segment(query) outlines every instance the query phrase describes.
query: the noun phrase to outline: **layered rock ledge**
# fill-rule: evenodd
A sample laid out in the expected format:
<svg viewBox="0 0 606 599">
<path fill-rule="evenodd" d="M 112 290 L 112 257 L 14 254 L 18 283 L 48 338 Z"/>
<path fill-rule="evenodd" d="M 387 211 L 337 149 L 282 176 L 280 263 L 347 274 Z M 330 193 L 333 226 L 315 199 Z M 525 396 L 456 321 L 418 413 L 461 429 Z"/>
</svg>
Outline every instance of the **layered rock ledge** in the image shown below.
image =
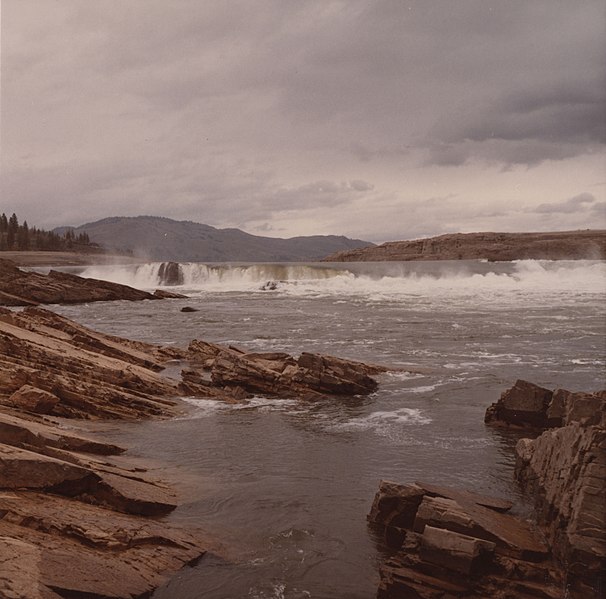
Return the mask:
<svg viewBox="0 0 606 599">
<path fill-rule="evenodd" d="M 380 569 L 381 580 L 377 597 L 383 598 L 411 597 L 424 599 L 469 598 L 511 598 L 582 599 L 605 596 L 606 590 L 606 415 L 606 393 L 575 393 L 563 390 L 551 391 L 525 381 L 517 381 L 487 412 L 486 423 L 529 430 L 536 438 L 521 440 L 517 443 L 515 477 L 521 488 L 535 503 L 536 520 L 528 522 L 506 513 L 511 505 L 501 500 L 418 482 L 406 485 L 382 481 L 368 518 L 381 535 L 381 544 L 390 554 Z"/>
<path fill-rule="evenodd" d="M 126 300 L 131 301 L 151 300 L 171 298 L 181 298 L 185 296 L 160 290 L 150 293 L 124 285 L 96 279 L 85 278 L 75 275 L 52 270 L 46 275 L 22 270 L 9 260 L 0 259 L 0 305 L 9 306 L 31 306 L 41 304 L 70 304 L 100 301 Z"/>
</svg>

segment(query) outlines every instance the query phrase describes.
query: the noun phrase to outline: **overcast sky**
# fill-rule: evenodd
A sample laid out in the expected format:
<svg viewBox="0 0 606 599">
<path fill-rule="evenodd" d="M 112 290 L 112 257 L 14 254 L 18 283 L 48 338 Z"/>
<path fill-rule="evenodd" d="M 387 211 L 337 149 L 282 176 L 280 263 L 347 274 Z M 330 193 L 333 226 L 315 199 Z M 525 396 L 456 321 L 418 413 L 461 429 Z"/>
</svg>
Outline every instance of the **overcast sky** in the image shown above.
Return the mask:
<svg viewBox="0 0 606 599">
<path fill-rule="evenodd" d="M 109 216 L 155 215 L 242 229 L 255 234 L 284 237 L 313 234 L 341 234 L 373 241 L 415 238 L 448 232 L 555 230 L 606 227 L 605 90 L 606 6 L 603 0 L 418 0 L 2 0 L 1 108 L 2 190 L 0 209 L 38 226 L 78 225 Z"/>
</svg>

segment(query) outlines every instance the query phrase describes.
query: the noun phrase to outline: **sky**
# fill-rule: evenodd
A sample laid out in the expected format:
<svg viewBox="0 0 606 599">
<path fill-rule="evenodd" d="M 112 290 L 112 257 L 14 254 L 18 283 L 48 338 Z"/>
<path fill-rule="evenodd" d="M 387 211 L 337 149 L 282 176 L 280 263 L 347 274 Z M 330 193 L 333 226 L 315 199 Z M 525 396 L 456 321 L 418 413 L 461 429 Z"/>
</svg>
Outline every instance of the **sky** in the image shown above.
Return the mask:
<svg viewBox="0 0 606 599">
<path fill-rule="evenodd" d="M 606 5 L 603 1 L 525 0 L 117 0 L 1 0 L 1 210 L 42 228 L 82 224 L 111 216 L 155 215 L 275 237 L 335 233 L 376 242 L 471 231 L 534 231 L 606 228 Z"/>
</svg>

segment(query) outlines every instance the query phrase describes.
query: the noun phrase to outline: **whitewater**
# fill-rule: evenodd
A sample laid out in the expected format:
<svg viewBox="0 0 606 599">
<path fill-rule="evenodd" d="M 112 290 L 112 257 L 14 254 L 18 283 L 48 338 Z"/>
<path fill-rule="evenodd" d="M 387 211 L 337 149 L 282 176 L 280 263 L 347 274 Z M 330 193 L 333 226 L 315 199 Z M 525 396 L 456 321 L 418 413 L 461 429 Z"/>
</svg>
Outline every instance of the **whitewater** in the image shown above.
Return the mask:
<svg viewBox="0 0 606 599">
<path fill-rule="evenodd" d="M 188 417 L 160 422 L 90 424 L 95 429 L 155 464 L 156 473 L 178 487 L 183 503 L 168 519 L 206 531 L 215 551 L 154 594 L 154 599 L 183 598 L 370 598 L 376 594 L 380 548 L 364 521 L 381 478 L 405 483 L 419 480 L 471 489 L 515 500 L 517 512 L 527 511 L 512 482 L 514 434 L 489 429 L 483 424 L 484 411 L 519 377 L 550 388 L 593 391 L 605 387 L 605 334 L 606 264 L 601 261 L 528 261 L 506 262 L 460 261 L 455 262 L 272 264 L 180 264 L 181 284 L 165 288 L 188 296 L 179 300 L 103 303 L 52 308 L 90 327 L 120 336 L 185 347 L 193 337 L 259 351 L 318 352 L 391 366 L 399 370 L 380 376 L 378 391 L 370 396 L 309 402 L 258 397 L 238 406 L 190 398 Z M 162 285 L 160 263 L 87 267 L 77 273 L 152 290 Z M 176 377 L 183 365 L 176 363 L 167 368 L 167 375 Z M 197 312 L 180 312 L 186 305 Z"/>
</svg>

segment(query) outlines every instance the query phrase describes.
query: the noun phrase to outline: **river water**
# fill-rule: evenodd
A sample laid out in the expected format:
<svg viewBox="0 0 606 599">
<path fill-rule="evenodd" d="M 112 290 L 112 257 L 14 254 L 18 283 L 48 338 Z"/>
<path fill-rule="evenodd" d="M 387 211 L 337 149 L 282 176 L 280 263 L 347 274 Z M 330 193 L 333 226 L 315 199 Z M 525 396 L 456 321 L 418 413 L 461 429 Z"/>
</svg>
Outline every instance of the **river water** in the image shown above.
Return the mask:
<svg viewBox="0 0 606 599">
<path fill-rule="evenodd" d="M 153 595 L 154 599 L 301 598 L 369 598 L 375 596 L 381 552 L 364 520 L 381 479 L 409 482 L 417 480 L 461 487 L 515 500 L 518 512 L 526 509 L 512 482 L 514 436 L 484 427 L 484 410 L 519 377 L 553 389 L 596 390 L 604 387 L 606 264 L 594 261 L 489 263 L 463 262 L 278 265 L 182 265 L 183 285 L 172 289 L 189 295 L 187 300 L 103 303 L 54 307 L 59 312 L 97 330 L 156 343 L 185 346 L 193 337 L 259 351 L 318 352 L 397 367 L 403 370 L 379 377 L 380 389 L 370 396 L 309 402 L 258 397 L 244 405 L 233 406 L 207 400 L 190 400 L 189 416 L 169 421 L 96 424 L 95 428 L 154 465 L 154 473 L 177 486 L 182 504 L 167 520 L 201 530 L 221 543 L 195 567 L 186 569 Z M 137 266 L 89 267 L 81 274 L 148 288 L 158 287 L 158 263 Z M 277 284 L 275 290 L 261 290 L 269 280 Z M 199 312 L 181 313 L 183 306 L 195 307 Z"/>
</svg>

